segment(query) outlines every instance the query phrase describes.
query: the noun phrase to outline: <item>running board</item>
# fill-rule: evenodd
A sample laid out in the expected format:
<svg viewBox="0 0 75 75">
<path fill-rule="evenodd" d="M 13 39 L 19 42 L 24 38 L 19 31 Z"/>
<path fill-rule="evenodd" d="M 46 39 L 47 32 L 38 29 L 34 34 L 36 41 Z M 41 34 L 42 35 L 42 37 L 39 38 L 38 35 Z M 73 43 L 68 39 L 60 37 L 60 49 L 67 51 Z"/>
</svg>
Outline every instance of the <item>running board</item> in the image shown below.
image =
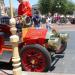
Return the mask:
<svg viewBox="0 0 75 75">
<path fill-rule="evenodd" d="M 0 56 L 0 62 L 4 62 L 9 63 L 12 57 L 12 52 L 10 51 L 4 51 Z"/>
</svg>

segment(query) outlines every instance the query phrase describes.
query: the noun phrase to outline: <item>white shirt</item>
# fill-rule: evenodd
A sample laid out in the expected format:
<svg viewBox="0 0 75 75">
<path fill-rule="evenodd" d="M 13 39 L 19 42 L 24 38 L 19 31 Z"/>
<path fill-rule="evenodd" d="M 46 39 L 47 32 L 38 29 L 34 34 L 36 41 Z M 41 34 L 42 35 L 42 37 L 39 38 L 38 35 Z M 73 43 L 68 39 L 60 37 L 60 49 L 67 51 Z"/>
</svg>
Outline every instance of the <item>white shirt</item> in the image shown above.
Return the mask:
<svg viewBox="0 0 75 75">
<path fill-rule="evenodd" d="M 48 17 L 48 23 L 50 26 L 52 19 L 51 17 Z"/>
</svg>

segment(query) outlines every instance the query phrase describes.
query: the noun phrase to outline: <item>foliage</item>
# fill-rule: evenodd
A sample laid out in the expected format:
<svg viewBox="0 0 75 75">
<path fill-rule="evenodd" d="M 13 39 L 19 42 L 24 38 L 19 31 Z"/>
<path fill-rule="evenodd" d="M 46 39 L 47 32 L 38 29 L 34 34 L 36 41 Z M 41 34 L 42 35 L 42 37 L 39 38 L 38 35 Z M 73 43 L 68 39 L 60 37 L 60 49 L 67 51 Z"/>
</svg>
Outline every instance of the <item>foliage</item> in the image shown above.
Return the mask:
<svg viewBox="0 0 75 75">
<path fill-rule="evenodd" d="M 55 0 L 52 7 L 52 12 L 55 13 L 57 12 L 61 14 L 65 14 L 66 10 L 66 0 Z M 63 11 L 64 11 L 64 12 L 63 13 Z"/>
<path fill-rule="evenodd" d="M 73 14 L 73 11 L 75 11 L 75 4 L 70 1 L 68 1 L 67 4 L 67 9 L 66 14 Z"/>
<path fill-rule="evenodd" d="M 51 9 L 51 0 L 39 0 L 39 9 L 42 14 L 47 14 Z"/>
<path fill-rule="evenodd" d="M 39 0 L 38 4 L 39 2 L 39 8 L 41 13 L 43 14 L 47 14 L 48 12 L 55 13 L 57 12 L 61 14 L 72 14 L 75 9 L 75 4 L 69 0 Z"/>
</svg>

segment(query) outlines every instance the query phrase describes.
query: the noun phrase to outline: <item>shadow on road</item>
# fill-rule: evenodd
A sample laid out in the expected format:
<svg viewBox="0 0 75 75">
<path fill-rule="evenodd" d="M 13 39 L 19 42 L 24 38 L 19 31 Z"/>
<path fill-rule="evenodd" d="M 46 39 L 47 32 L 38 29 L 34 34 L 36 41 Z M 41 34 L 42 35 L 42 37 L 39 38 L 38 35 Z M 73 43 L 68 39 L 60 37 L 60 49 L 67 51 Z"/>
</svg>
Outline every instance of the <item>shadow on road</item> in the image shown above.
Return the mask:
<svg viewBox="0 0 75 75">
<path fill-rule="evenodd" d="M 0 69 L 12 70 L 13 66 L 12 68 L 12 62 L 8 63 L 0 62 Z"/>
<path fill-rule="evenodd" d="M 64 56 L 64 54 L 57 54 L 51 57 L 52 58 L 52 62 L 51 66 L 50 71 L 53 71 L 55 68 L 55 64 L 60 60 L 58 59 L 62 59 Z"/>
</svg>

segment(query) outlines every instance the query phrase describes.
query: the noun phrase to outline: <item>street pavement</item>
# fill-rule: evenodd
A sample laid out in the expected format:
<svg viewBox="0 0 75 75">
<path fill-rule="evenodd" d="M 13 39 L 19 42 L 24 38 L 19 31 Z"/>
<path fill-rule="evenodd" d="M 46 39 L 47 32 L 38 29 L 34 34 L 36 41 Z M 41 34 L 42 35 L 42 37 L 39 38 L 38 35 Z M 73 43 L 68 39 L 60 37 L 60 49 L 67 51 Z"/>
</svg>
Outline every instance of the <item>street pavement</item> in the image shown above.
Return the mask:
<svg viewBox="0 0 75 75">
<path fill-rule="evenodd" d="M 68 24 L 66 25 L 58 25 L 60 26 L 56 25 L 52 26 L 58 29 L 57 30 L 61 32 L 65 32 L 69 34 L 69 40 L 68 38 L 67 48 L 64 53 L 64 55 L 61 59 L 60 57 L 59 59 L 55 65 L 54 64 L 55 68 L 55 69 L 52 70 L 52 73 L 58 73 L 71 74 L 75 74 L 75 23 L 74 25 Z"/>
<path fill-rule="evenodd" d="M 75 74 L 75 31 L 66 31 L 64 32 L 69 33 L 69 37 L 67 45 L 67 49 L 65 50 L 64 55 L 63 57 L 57 58 L 59 59 L 55 65 L 54 64 L 55 67 L 52 71 L 52 73 L 60 73 L 69 74 L 67 73 L 71 74 Z"/>
<path fill-rule="evenodd" d="M 75 24 L 59 24 L 61 25 L 56 24 L 52 24 L 52 26 L 51 27 L 56 29 L 58 31 L 75 31 Z"/>
<path fill-rule="evenodd" d="M 68 24 L 64 25 L 60 25 L 52 24 L 52 27 L 55 28 L 60 32 L 64 32 L 69 33 L 70 36 L 68 41 L 68 45 L 63 57 L 58 58 L 57 56 L 56 60 L 56 64 L 55 62 L 54 67 L 52 71 L 48 71 L 47 73 L 40 73 L 36 72 L 38 73 L 28 72 L 22 72 L 22 75 L 39 75 L 37 74 L 42 75 L 75 75 L 75 49 L 74 51 L 75 47 L 75 25 Z M 0 69 L 0 75 L 12 75 L 13 71 L 12 73 L 12 70 L 8 70 Z"/>
<path fill-rule="evenodd" d="M 34 72 L 24 72 L 23 70 L 22 75 L 75 75 L 75 74 L 69 74 L 57 73 L 46 73 Z M 12 71 L 8 70 L 2 70 L 4 71 L 0 71 L 0 75 L 13 75 Z"/>
</svg>

